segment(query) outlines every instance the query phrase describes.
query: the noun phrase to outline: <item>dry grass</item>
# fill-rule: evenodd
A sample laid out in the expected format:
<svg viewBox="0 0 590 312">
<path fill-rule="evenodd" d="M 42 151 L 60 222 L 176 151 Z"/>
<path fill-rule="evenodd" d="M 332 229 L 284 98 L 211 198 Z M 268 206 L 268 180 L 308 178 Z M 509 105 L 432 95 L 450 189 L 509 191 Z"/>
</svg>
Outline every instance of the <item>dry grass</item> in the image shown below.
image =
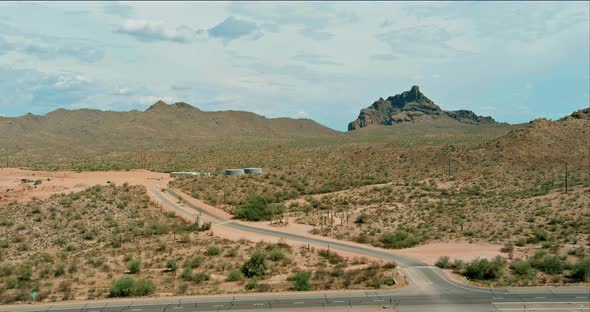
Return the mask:
<svg viewBox="0 0 590 312">
<path fill-rule="evenodd" d="M 287 278 L 299 270 L 312 271 L 312 283 L 317 288 L 359 288 L 388 287 L 374 281 L 398 274 L 393 268 L 383 267 L 380 263 L 361 265 L 367 260 L 342 258 L 332 253 L 328 256 L 312 249 L 293 250 L 289 245 L 242 240 L 238 242 L 213 237 L 210 232 L 203 232 L 172 214 L 163 212 L 151 203 L 143 187 L 126 185 L 104 187 L 96 186 L 79 193 L 55 195 L 46 200 L 2 205 L 0 223 L 0 297 L 3 303 L 29 301 L 31 292 L 38 291 L 37 300 L 50 301 L 105 298 L 113 281 L 128 275 L 155 283 L 155 296 L 187 294 L 212 294 L 245 292 L 250 281 L 237 274 L 237 281 L 226 281 L 230 271 L 239 269 L 255 250 L 265 252 L 268 268 L 251 291 L 278 291 L 291 289 L 293 283 Z M 139 271 L 131 275 L 131 263 L 139 260 Z M 360 276 L 372 276 L 369 281 Z M 171 270 L 175 262 L 177 271 Z M 335 272 L 328 277 L 325 272 Z"/>
</svg>

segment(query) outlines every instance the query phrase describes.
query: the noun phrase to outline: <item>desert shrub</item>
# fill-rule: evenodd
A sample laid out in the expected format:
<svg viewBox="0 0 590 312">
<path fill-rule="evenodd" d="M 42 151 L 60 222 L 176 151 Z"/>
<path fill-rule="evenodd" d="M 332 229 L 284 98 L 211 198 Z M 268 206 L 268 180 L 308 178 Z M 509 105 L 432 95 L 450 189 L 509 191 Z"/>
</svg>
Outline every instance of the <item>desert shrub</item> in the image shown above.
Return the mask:
<svg viewBox="0 0 590 312">
<path fill-rule="evenodd" d="M 537 251 L 530 261 L 532 266 L 537 269 L 548 274 L 558 274 L 562 272 L 563 268 L 563 264 L 561 260 L 556 256 L 547 254 L 545 251 L 541 250 Z"/>
<path fill-rule="evenodd" d="M 448 256 L 441 256 L 437 261 L 435 264 L 437 267 L 444 269 L 449 268 L 451 264 L 450 259 Z"/>
<path fill-rule="evenodd" d="M 368 222 L 370 218 L 369 215 L 365 214 L 366 213 L 362 213 L 358 215 L 355 220 L 354 223 L 359 224 L 364 224 Z"/>
<path fill-rule="evenodd" d="M 139 272 L 141 268 L 141 260 L 138 258 L 127 263 L 127 268 L 130 274 L 134 274 Z"/>
<path fill-rule="evenodd" d="M 261 196 L 256 196 L 251 198 L 245 203 L 233 211 L 233 214 L 239 219 L 251 221 L 255 221 L 270 220 L 273 215 L 273 209 L 269 206 L 272 202 L 269 198 Z"/>
<path fill-rule="evenodd" d="M 250 258 L 250 259 L 243 264 L 241 270 L 246 277 L 251 278 L 257 276 L 263 276 L 267 269 L 267 264 L 265 258 L 266 258 L 265 254 L 257 250 Z"/>
<path fill-rule="evenodd" d="M 412 233 L 404 230 L 399 229 L 394 232 L 386 232 L 382 235 L 380 240 L 385 248 L 406 248 L 411 247 L 416 245 L 420 242 L 420 238 Z"/>
<path fill-rule="evenodd" d="M 327 259 L 330 264 L 337 264 L 342 262 L 346 260 L 336 252 L 331 252 L 327 249 L 321 249 L 319 250 L 318 251 L 318 255 L 322 257 Z"/>
<path fill-rule="evenodd" d="M 132 277 L 126 276 L 117 280 L 111 285 L 110 292 L 110 296 L 113 297 L 126 297 L 131 296 L 133 292 L 133 288 L 135 284 L 135 280 Z"/>
<path fill-rule="evenodd" d="M 531 265 L 528 261 L 520 260 L 519 261 L 515 261 L 510 264 L 510 268 L 515 275 L 522 276 L 522 277 L 529 276 L 533 273 L 533 270 Z"/>
<path fill-rule="evenodd" d="M 194 256 L 186 262 L 185 263 L 184 267 L 195 268 L 199 267 L 202 263 L 203 261 L 203 257 L 199 256 Z"/>
<path fill-rule="evenodd" d="M 514 251 L 514 245 L 510 243 L 506 243 L 501 249 L 500 251 L 504 253 L 510 253 Z"/>
<path fill-rule="evenodd" d="M 137 280 L 133 288 L 133 295 L 138 296 L 146 296 L 151 294 L 155 292 L 156 287 L 155 286 L 151 281 L 143 279 L 138 279 L 140 280 Z"/>
<path fill-rule="evenodd" d="M 285 254 L 283 253 L 282 249 L 278 247 L 274 247 L 270 252 L 268 258 L 272 261 L 279 261 L 284 259 L 285 258 Z"/>
<path fill-rule="evenodd" d="M 496 260 L 490 261 L 487 259 L 477 259 L 467 264 L 465 270 L 464 275 L 472 279 L 479 280 L 491 280 L 495 279 L 501 275 L 502 271 L 502 263 Z"/>
<path fill-rule="evenodd" d="M 226 281 L 230 282 L 234 282 L 239 281 L 242 279 L 242 272 L 238 269 L 232 269 L 228 274 L 226 278 Z"/>
<path fill-rule="evenodd" d="M 23 263 L 19 268 L 17 272 L 17 280 L 22 282 L 23 281 L 30 281 L 32 276 L 32 265 L 29 263 Z"/>
<path fill-rule="evenodd" d="M 571 278 L 575 280 L 575 281 L 586 282 L 590 282 L 590 257 L 585 257 L 587 258 L 581 259 L 576 263 L 573 265 L 571 274 Z"/>
<path fill-rule="evenodd" d="M 210 278 L 210 274 L 207 272 L 199 272 L 194 274 L 192 280 L 196 283 L 198 284 L 209 280 Z"/>
<path fill-rule="evenodd" d="M 53 272 L 55 277 L 57 277 L 62 276 L 65 272 L 65 265 L 62 263 L 58 263 L 55 267 Z"/>
<path fill-rule="evenodd" d="M 526 242 L 525 238 L 521 238 L 523 237 L 519 238 L 515 241 L 514 245 L 520 247 L 521 247 L 525 246 Z"/>
<path fill-rule="evenodd" d="M 151 281 L 143 279 L 136 280 L 129 276 L 125 276 L 117 280 L 112 283 L 108 296 L 115 297 L 141 296 L 149 295 L 155 292 L 156 287 Z"/>
<path fill-rule="evenodd" d="M 549 236 L 548 232 L 545 230 L 538 228 L 534 228 L 532 232 L 532 236 L 528 238 L 528 242 L 534 244 L 539 242 L 548 240 Z"/>
<path fill-rule="evenodd" d="M 191 281 L 193 277 L 193 270 L 189 267 L 185 267 L 180 276 L 184 281 Z"/>
<path fill-rule="evenodd" d="M 308 291 L 313 289 L 313 287 L 310 281 L 311 273 L 312 272 L 303 271 L 299 271 L 294 274 L 291 279 L 292 279 L 293 283 L 293 289 L 297 291 Z"/>
<path fill-rule="evenodd" d="M 175 259 L 169 259 L 166 264 L 166 268 L 168 271 L 175 272 L 177 271 L 178 267 L 177 263 Z"/>
<path fill-rule="evenodd" d="M 205 255 L 210 256 L 214 256 L 219 255 L 221 251 L 220 247 L 216 246 L 212 245 L 214 246 L 208 246 L 206 250 Z"/>
</svg>

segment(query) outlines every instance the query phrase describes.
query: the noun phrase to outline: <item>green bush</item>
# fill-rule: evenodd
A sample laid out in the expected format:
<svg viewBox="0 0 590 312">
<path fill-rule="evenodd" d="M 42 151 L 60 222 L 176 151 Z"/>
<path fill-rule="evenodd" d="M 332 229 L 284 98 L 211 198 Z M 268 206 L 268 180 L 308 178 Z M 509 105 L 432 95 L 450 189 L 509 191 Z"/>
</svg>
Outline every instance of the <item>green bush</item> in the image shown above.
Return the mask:
<svg viewBox="0 0 590 312">
<path fill-rule="evenodd" d="M 269 255 L 269 259 L 272 261 L 279 261 L 284 259 L 285 257 L 285 256 L 281 248 L 277 247 L 275 247 L 270 251 Z"/>
<path fill-rule="evenodd" d="M 127 268 L 130 274 L 134 274 L 139 272 L 141 268 L 141 259 L 137 258 L 127 263 Z"/>
<path fill-rule="evenodd" d="M 297 291 L 308 291 L 313 289 L 313 287 L 310 281 L 311 276 L 311 272 L 303 271 L 299 271 L 301 272 L 296 272 L 292 278 L 293 282 L 293 289 Z"/>
<path fill-rule="evenodd" d="M 168 271 L 175 272 L 177 271 L 178 267 L 177 263 L 175 259 L 169 259 L 166 264 L 166 268 Z"/>
<path fill-rule="evenodd" d="M 528 261 L 520 260 L 519 261 L 515 261 L 511 263 L 510 268 L 516 276 L 517 275 L 523 277 L 530 276 L 533 272 L 532 266 L 531 265 Z"/>
<path fill-rule="evenodd" d="M 399 229 L 394 232 L 386 232 L 382 235 L 380 240 L 385 248 L 406 248 L 411 247 L 416 245 L 420 242 L 420 238 L 412 233 L 401 229 Z"/>
<path fill-rule="evenodd" d="M 218 246 L 208 246 L 208 248 L 206 250 L 205 255 L 210 256 L 215 256 L 220 254 L 221 250 Z"/>
<path fill-rule="evenodd" d="M 561 260 L 556 256 L 547 254 L 547 252 L 542 250 L 538 250 L 535 254 L 530 261 L 532 266 L 535 268 L 548 274 L 558 274 L 562 272 L 564 268 L 563 269 L 563 264 Z"/>
<path fill-rule="evenodd" d="M 189 267 L 185 267 L 183 271 L 180 276 L 184 281 L 191 281 L 193 277 L 193 270 Z"/>
<path fill-rule="evenodd" d="M 210 274 L 207 272 L 198 272 L 193 275 L 193 281 L 199 284 L 200 283 L 207 281 L 210 279 Z"/>
<path fill-rule="evenodd" d="M 577 263 L 573 265 L 572 269 L 571 276 L 575 281 L 586 282 L 590 282 L 590 257 L 587 257 L 583 259 L 580 259 Z"/>
<path fill-rule="evenodd" d="M 135 283 L 133 290 L 133 295 L 138 296 L 146 296 L 151 294 L 155 292 L 156 287 L 155 286 L 151 281 L 143 279 L 138 279 Z"/>
<path fill-rule="evenodd" d="M 525 246 L 526 242 L 525 238 L 521 238 L 523 237 L 519 238 L 515 241 L 514 245 L 520 247 L 521 247 Z"/>
<path fill-rule="evenodd" d="M 203 257 L 199 256 L 195 256 L 186 262 L 184 266 L 186 267 L 193 268 L 193 269 L 199 267 L 203 261 Z"/>
<path fill-rule="evenodd" d="M 269 205 L 273 202 L 269 198 L 261 196 L 256 196 L 251 198 L 245 203 L 238 208 L 233 211 L 233 214 L 239 219 L 251 221 L 255 221 L 270 220 L 273 216 L 273 210 Z"/>
<path fill-rule="evenodd" d="M 257 250 L 250 258 L 250 259 L 243 264 L 241 270 L 244 275 L 249 278 L 257 276 L 258 277 L 264 275 L 267 269 L 266 256 L 265 254 Z"/>
<path fill-rule="evenodd" d="M 243 276 L 242 277 L 242 272 L 238 269 L 232 269 L 228 274 L 226 278 L 226 281 L 230 282 L 234 282 L 242 280 Z"/>
<path fill-rule="evenodd" d="M 110 292 L 110 296 L 113 297 L 127 297 L 132 295 L 133 293 L 133 288 L 135 284 L 135 280 L 131 277 L 127 276 L 125 276 L 116 281 L 111 285 Z"/>
<path fill-rule="evenodd" d="M 435 264 L 438 267 L 444 269 L 449 268 L 451 265 L 450 258 L 447 256 L 443 256 L 439 258 Z"/>
<path fill-rule="evenodd" d="M 25 263 L 20 266 L 16 276 L 18 281 L 30 281 L 32 276 L 32 265 L 29 263 Z"/>
<path fill-rule="evenodd" d="M 487 259 L 477 259 L 467 264 L 465 270 L 464 275 L 472 279 L 479 280 L 491 280 L 495 279 L 501 275 L 502 271 L 502 264 L 499 260 L 490 261 Z"/>
<path fill-rule="evenodd" d="M 125 276 L 113 282 L 110 289 L 110 297 L 118 297 L 139 296 L 144 296 L 149 295 L 155 292 L 156 287 L 152 282 L 148 280 L 140 279 L 136 281 L 131 276 Z"/>
</svg>

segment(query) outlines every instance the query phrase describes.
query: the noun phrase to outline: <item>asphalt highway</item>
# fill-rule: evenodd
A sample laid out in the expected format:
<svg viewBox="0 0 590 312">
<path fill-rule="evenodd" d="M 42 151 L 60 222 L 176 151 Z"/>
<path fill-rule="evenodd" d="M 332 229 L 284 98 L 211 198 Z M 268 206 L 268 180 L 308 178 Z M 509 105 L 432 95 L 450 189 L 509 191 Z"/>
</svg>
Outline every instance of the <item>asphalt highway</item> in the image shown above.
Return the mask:
<svg viewBox="0 0 590 312">
<path fill-rule="evenodd" d="M 242 231 L 313 245 L 319 247 L 340 250 L 366 256 L 397 262 L 401 271 L 405 274 L 409 285 L 398 290 L 377 291 L 280 294 L 266 293 L 251 295 L 164 299 L 136 299 L 109 301 L 102 300 L 86 304 L 73 304 L 0 306 L 0 311 L 12 311 L 93 312 L 117 312 L 222 311 L 268 311 L 272 310 L 297 311 L 375 311 L 370 308 L 385 311 L 561 311 L 580 311 L 589 312 L 590 288 L 481 288 L 461 284 L 450 279 L 438 268 L 427 265 L 419 261 L 398 255 L 388 250 L 358 246 L 344 242 L 337 242 L 317 237 L 299 235 L 255 227 L 222 218 L 183 200 L 184 204 L 193 211 L 189 211 L 175 203 L 157 189 L 148 190 L 163 203 L 185 216 L 213 222 L 215 226 L 227 227 Z M 166 188 L 166 192 L 176 198 L 183 199 L 175 191 Z"/>
</svg>

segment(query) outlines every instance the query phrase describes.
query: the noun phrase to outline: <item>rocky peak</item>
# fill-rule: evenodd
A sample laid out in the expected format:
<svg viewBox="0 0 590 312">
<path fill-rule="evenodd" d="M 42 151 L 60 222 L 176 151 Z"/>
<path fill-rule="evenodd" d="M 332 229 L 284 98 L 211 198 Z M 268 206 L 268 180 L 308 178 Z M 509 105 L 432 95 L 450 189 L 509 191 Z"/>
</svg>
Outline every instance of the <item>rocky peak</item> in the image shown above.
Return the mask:
<svg viewBox="0 0 590 312">
<path fill-rule="evenodd" d="M 413 85 L 411 89 L 385 99 L 381 98 L 365 109 L 362 109 L 357 119 L 348 124 L 348 130 L 352 130 L 375 125 L 391 125 L 403 122 L 412 122 L 426 118 L 452 118 L 464 123 L 494 123 L 495 121 L 490 117 L 481 117 L 470 111 L 464 110 L 448 112 L 443 110 L 421 92 L 419 86 Z"/>
<path fill-rule="evenodd" d="M 158 100 L 158 101 L 149 107 L 146 111 L 153 110 L 166 107 L 169 105 L 167 103 L 161 100 Z"/>
<path fill-rule="evenodd" d="M 171 109 L 176 110 L 191 109 L 198 110 L 198 109 L 187 103 L 183 102 L 179 102 L 171 104 L 167 104 L 167 103 L 161 100 L 159 100 L 148 108 L 146 111 L 152 111 L 164 109 Z"/>
</svg>

